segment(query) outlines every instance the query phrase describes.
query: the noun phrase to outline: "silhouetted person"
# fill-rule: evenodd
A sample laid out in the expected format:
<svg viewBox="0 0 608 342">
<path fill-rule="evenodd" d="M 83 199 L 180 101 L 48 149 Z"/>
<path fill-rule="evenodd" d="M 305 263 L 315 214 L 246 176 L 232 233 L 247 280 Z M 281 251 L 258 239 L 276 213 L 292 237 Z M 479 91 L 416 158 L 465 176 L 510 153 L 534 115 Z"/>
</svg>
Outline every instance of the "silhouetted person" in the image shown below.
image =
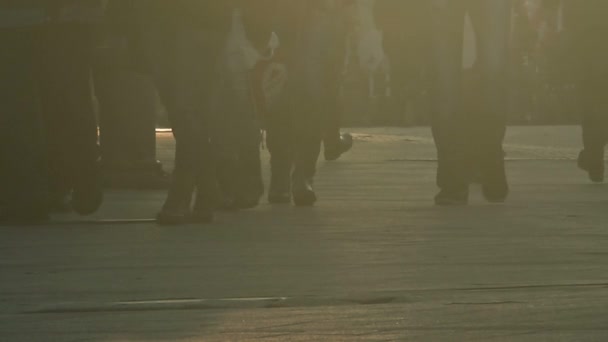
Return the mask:
<svg viewBox="0 0 608 342">
<path fill-rule="evenodd" d="M 0 2 L 0 33 L 3 48 L 0 54 L 0 66 L 3 70 L 1 80 L 0 101 L 3 135 L 1 158 L 4 208 L 0 214 L 3 220 L 18 222 L 42 221 L 48 219 L 50 209 L 49 202 L 57 196 L 71 193 L 71 207 L 81 214 L 91 214 L 101 205 L 102 195 L 98 177 L 97 152 L 97 131 L 93 110 L 90 83 L 90 52 L 93 44 L 91 27 L 100 20 L 104 10 L 103 2 L 94 0 L 58 1 L 50 3 L 37 1 Z"/>
<path fill-rule="evenodd" d="M 91 78 L 91 68 L 94 48 L 97 41 L 98 26 L 104 15 L 104 0 L 63 0 L 49 6 L 50 15 L 56 19 L 44 26 L 40 33 L 40 74 L 42 82 L 40 88 L 42 110 L 44 114 L 46 146 L 48 150 L 51 210 L 60 209 L 67 203 L 66 198 L 71 198 L 68 205 L 77 212 L 84 215 L 95 213 L 102 201 L 102 193 L 98 160 L 99 156 L 98 142 Z"/>
<path fill-rule="evenodd" d="M 508 194 L 508 187 L 504 165 L 504 154 L 502 146 L 506 126 L 508 45 L 510 30 L 511 1 L 506 0 L 430 0 L 431 47 L 430 67 L 432 86 L 432 128 L 438 154 L 437 184 L 441 190 L 435 199 L 436 205 L 459 205 L 468 203 L 468 192 L 470 175 L 474 172 L 479 172 L 484 197 L 491 202 L 503 202 Z M 478 49 L 477 65 L 480 74 L 475 109 L 468 113 L 464 110 L 462 94 L 463 36 L 465 16 L 468 12 L 477 35 Z"/>
<path fill-rule="evenodd" d="M 253 87 L 253 79 L 255 66 L 272 54 L 271 40 L 272 12 L 272 0 L 234 2 L 234 10 L 231 14 L 230 30 L 220 57 L 220 77 L 217 84 L 218 96 L 215 100 L 216 106 L 212 144 L 218 155 L 218 179 L 222 196 L 220 207 L 230 210 L 252 208 L 258 205 L 264 190 L 261 167 L 260 148 L 262 138 L 258 107 L 254 104 Z"/>
<path fill-rule="evenodd" d="M 214 150 L 213 143 L 219 141 L 213 131 L 233 119 L 232 99 L 221 97 L 219 83 L 222 79 L 228 83 L 234 81 L 223 78 L 221 63 L 227 36 L 230 31 L 234 8 L 256 4 L 252 1 L 238 0 L 231 1 L 165 0 L 135 0 L 134 5 L 137 10 L 143 54 L 147 58 L 163 102 L 167 110 L 176 142 L 175 163 L 172 183 L 165 203 L 158 216 L 159 224 L 180 224 L 190 222 L 207 223 L 212 221 L 219 199 L 217 159 L 228 159 L 233 163 L 238 157 L 229 153 L 239 154 L 240 143 L 235 142 L 236 150 L 230 147 L 227 152 Z M 239 175 L 235 175 L 227 181 L 240 182 Z M 223 167 L 229 167 L 232 173 L 234 165 L 219 164 Z M 257 149 L 260 145 L 247 145 L 247 147 Z M 218 143 L 220 147 L 228 147 L 225 142 Z M 222 108 L 222 101 L 227 101 L 226 108 Z M 195 204 L 190 205 L 195 192 Z M 221 117 L 226 112 L 230 112 L 228 116 Z"/>
<path fill-rule="evenodd" d="M 273 64 L 276 74 L 284 73 L 286 78 L 285 93 L 266 108 L 267 145 L 271 155 L 271 182 L 268 197 L 269 203 L 289 203 L 293 197 L 294 204 L 301 206 L 309 206 L 314 204 L 317 198 L 313 188 L 313 182 L 322 141 L 325 142 L 327 160 L 335 160 L 352 146 L 352 136 L 339 134 L 338 97 L 345 42 L 343 17 L 345 1 L 276 1 L 276 3 L 276 30 L 281 41 L 277 62 Z"/>
<path fill-rule="evenodd" d="M 48 219 L 48 198 L 42 120 L 38 91 L 37 56 L 36 32 L 46 15 L 43 8 L 32 3 L 13 2 L 12 4 L 0 3 L 0 65 L 0 124 L 2 131 L 0 145 L 0 173 L 2 204 L 0 215 L 0 221 L 36 221 Z"/>
</svg>

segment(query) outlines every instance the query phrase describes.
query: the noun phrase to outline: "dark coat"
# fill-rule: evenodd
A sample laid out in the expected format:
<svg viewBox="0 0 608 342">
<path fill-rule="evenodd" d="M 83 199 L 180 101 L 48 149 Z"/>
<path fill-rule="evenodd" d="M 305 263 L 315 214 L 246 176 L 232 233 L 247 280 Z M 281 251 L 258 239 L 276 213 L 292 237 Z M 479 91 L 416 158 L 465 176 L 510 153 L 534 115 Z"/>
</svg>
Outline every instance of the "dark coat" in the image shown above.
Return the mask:
<svg viewBox="0 0 608 342">
<path fill-rule="evenodd" d="M 238 7 L 243 9 L 246 28 L 251 40 L 256 44 L 269 38 L 272 25 L 267 19 L 273 15 L 267 11 L 272 11 L 274 0 L 110 0 L 110 11 L 114 17 L 122 17 L 123 26 L 129 26 L 134 16 L 143 21 L 171 26 L 175 25 L 196 27 L 227 32 L 230 28 L 233 8 Z"/>
<path fill-rule="evenodd" d="M 0 28 L 7 28 L 24 27 L 40 25 L 61 22 L 98 22 L 102 20 L 106 6 L 107 0 L 4 0 L 0 2 Z"/>
</svg>

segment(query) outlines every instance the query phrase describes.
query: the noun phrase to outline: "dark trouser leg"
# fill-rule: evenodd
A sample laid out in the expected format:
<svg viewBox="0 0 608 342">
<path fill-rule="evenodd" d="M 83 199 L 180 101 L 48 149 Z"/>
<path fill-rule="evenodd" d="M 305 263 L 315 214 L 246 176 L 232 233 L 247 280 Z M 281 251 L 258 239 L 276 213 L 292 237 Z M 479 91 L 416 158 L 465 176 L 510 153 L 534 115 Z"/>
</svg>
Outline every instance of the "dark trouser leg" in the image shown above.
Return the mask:
<svg viewBox="0 0 608 342">
<path fill-rule="evenodd" d="M 222 80 L 219 85 L 220 93 L 216 100 L 214 115 L 213 134 L 212 141 L 218 155 L 218 179 L 227 201 L 226 205 L 238 208 L 249 208 L 256 205 L 264 191 L 261 171 L 260 144 L 261 139 L 260 128 L 254 107 L 251 89 L 250 72 L 246 70 L 224 70 L 222 74 Z"/>
<path fill-rule="evenodd" d="M 323 121 L 322 108 L 318 103 L 309 103 L 305 100 L 316 102 L 313 98 L 301 97 L 294 103 L 295 107 L 293 111 L 295 127 L 294 136 L 294 165 L 293 178 L 296 180 L 312 180 L 316 173 L 316 166 L 320 151 L 323 134 L 322 121 Z"/>
<path fill-rule="evenodd" d="M 480 74 L 479 107 L 480 112 L 475 114 L 475 121 L 470 124 L 478 130 L 473 134 L 475 141 L 469 150 L 479 150 L 478 160 L 483 192 L 486 199 L 492 202 L 501 202 L 506 199 L 508 192 L 508 186 L 505 172 L 503 142 L 505 136 L 508 101 L 507 71 L 508 67 L 511 3 L 503 0 L 474 0 L 469 10 L 478 38 L 478 62 Z"/>
<path fill-rule="evenodd" d="M 502 144 L 505 136 L 508 99 L 507 73 L 508 67 L 511 5 L 510 1 L 498 0 L 474 0 L 469 11 L 478 39 L 478 63 L 480 71 L 481 83 L 479 88 L 480 100 L 480 112 L 476 117 L 478 125 L 474 125 L 478 131 L 475 135 L 481 143 L 483 153 L 481 158 L 496 159 L 503 159 L 503 153 Z"/>
<path fill-rule="evenodd" d="M 325 115 L 322 119 L 323 129 L 323 143 L 325 148 L 337 145 L 340 143 L 341 131 L 340 133 L 341 125 L 341 109 L 339 103 L 339 77 L 334 68 L 335 77 L 329 76 L 326 77 L 326 81 L 330 84 L 328 91 L 329 92 L 326 96 Z"/>
<path fill-rule="evenodd" d="M 317 60 L 313 59 L 320 56 L 304 56 L 301 64 L 295 64 L 295 71 L 301 74 L 292 85 L 294 128 L 294 168 L 292 176 L 292 192 L 294 203 L 299 206 L 309 206 L 314 204 L 317 198 L 313 188 L 313 182 L 316 171 L 317 162 L 320 152 L 323 135 L 323 118 L 325 117 L 326 103 L 325 97 L 327 93 L 323 91 L 323 78 L 322 59 Z"/>
<path fill-rule="evenodd" d="M 462 41 L 464 22 L 464 16 L 466 12 L 465 1 L 441 0 L 432 0 L 431 7 L 431 52 L 430 70 L 432 78 L 432 129 L 438 156 L 437 184 L 442 191 L 453 192 L 464 192 L 468 189 L 465 167 L 468 162 L 465 155 L 465 117 L 463 112 L 461 99 L 462 93 L 461 85 L 462 79 L 461 71 L 462 67 Z"/>
<path fill-rule="evenodd" d="M 97 125 L 93 105 L 93 99 L 91 83 L 91 54 L 93 34 L 92 27 L 85 25 L 50 26 L 42 33 L 41 52 L 41 86 L 43 109 L 45 117 L 50 176 L 50 181 L 54 195 L 61 195 L 74 189 L 75 209 L 84 214 L 88 214 L 96 210 L 101 200 L 98 164 Z M 82 203 L 83 199 L 89 203 Z"/>
<path fill-rule="evenodd" d="M 126 188 L 149 189 L 163 188 L 167 186 L 169 180 L 156 156 L 156 130 L 158 107 L 157 93 L 152 80 L 146 75 L 139 74 L 136 69 L 128 65 L 128 56 L 123 55 L 129 50 L 118 45 L 120 40 L 110 42 L 108 47 L 96 51 L 96 62 L 94 68 L 95 91 L 99 106 L 100 146 L 101 161 L 104 181 L 107 186 L 114 188 Z"/>
<path fill-rule="evenodd" d="M 601 154 L 603 159 L 604 148 L 608 140 L 608 106 L 604 105 L 606 93 L 605 87 L 600 84 L 585 84 L 581 86 L 581 94 L 583 101 L 584 111 L 582 119 L 582 126 L 583 144 L 585 151 L 591 154 Z"/>
<path fill-rule="evenodd" d="M 434 0 L 432 4 L 432 64 L 434 93 L 433 110 L 433 132 L 437 147 L 439 164 L 438 171 L 438 185 L 444 191 L 455 193 L 467 191 L 473 149 L 480 150 L 478 155 L 486 198 L 492 201 L 503 201 L 507 191 L 502 144 L 504 137 L 507 99 L 506 95 L 506 75 L 511 2 L 500 0 L 449 1 L 445 0 Z M 468 116 L 463 110 L 461 85 L 462 81 L 462 40 L 464 21 L 464 16 L 467 12 L 471 15 L 478 37 L 478 62 L 481 74 L 478 102 L 473 105 L 479 112 Z"/>
<path fill-rule="evenodd" d="M 33 30 L 7 30 L 0 30 L 0 43 L 3 47 L 0 52 L 0 126 L 3 130 L 0 136 L 0 197 L 6 208 L 6 213 L 27 216 L 32 211 L 44 214 L 47 200 L 46 165 L 43 134 L 43 126 L 38 95 L 38 78 L 36 64 L 36 36 Z"/>
<path fill-rule="evenodd" d="M 239 188 L 238 184 L 241 180 L 239 178 L 239 147 L 240 131 L 236 126 L 240 124 L 238 111 L 241 109 L 239 105 L 239 99 L 236 98 L 234 90 L 235 81 L 228 72 L 221 72 L 217 84 L 217 95 L 212 100 L 213 105 L 211 139 L 213 148 L 216 155 L 216 167 L 217 177 L 221 194 L 221 201 L 220 206 L 224 209 L 236 209 L 237 192 Z"/>
<path fill-rule="evenodd" d="M 590 78 L 581 85 L 581 97 L 583 101 L 582 134 L 584 149 L 579 155 L 578 160 L 578 164 L 580 168 L 588 172 L 589 178 L 594 182 L 602 182 L 604 179 L 605 168 L 604 161 L 604 156 L 605 146 L 608 141 L 608 106 L 606 106 L 604 97 L 606 93 L 603 79 L 596 82 L 588 80 L 596 76 L 590 74 Z"/>
<path fill-rule="evenodd" d="M 293 163 L 293 151 L 295 128 L 294 130 L 293 114 L 291 106 L 291 93 L 289 89 L 285 89 L 276 103 L 273 103 L 268 107 L 265 118 L 266 136 L 266 144 L 271 157 L 270 161 L 271 171 L 271 181 L 268 196 L 269 202 L 274 203 L 286 203 L 291 201 L 291 175 Z"/>
<path fill-rule="evenodd" d="M 242 180 L 238 194 L 241 203 L 239 205 L 243 207 L 250 207 L 256 205 L 261 197 L 264 193 L 264 186 L 262 176 L 262 169 L 260 151 L 261 133 L 256 120 L 250 118 L 249 120 L 245 119 L 244 123 L 245 127 L 242 127 L 243 135 L 239 140 L 239 165 L 240 165 L 238 177 Z"/>
<path fill-rule="evenodd" d="M 211 108 L 209 100 L 213 94 L 211 90 L 216 84 L 217 76 L 217 54 L 219 50 L 220 35 L 215 32 L 177 25 L 166 27 L 159 27 L 153 22 L 147 31 L 158 86 L 160 95 L 168 111 L 176 142 L 175 164 L 172 183 L 163 211 L 178 215 L 180 222 L 190 209 L 193 192 L 197 190 L 197 206 L 200 211 L 211 212 L 216 200 L 216 180 L 214 160 L 210 139 L 210 114 Z"/>
<path fill-rule="evenodd" d="M 312 179 L 316 172 L 316 165 L 320 151 L 321 141 L 326 137 L 330 143 L 339 139 L 339 121 L 337 101 L 340 58 L 343 53 L 342 45 L 344 44 L 335 13 L 321 11 L 311 15 L 303 30 L 302 36 L 296 59 L 292 61 L 294 78 L 292 84 L 293 105 L 295 129 L 295 166 L 294 179 Z"/>
<path fill-rule="evenodd" d="M 322 98 L 324 102 L 322 110 L 323 143 L 327 160 L 335 160 L 343 153 L 350 149 L 352 145 L 352 141 L 343 141 L 341 133 L 342 119 L 342 109 L 340 103 L 340 90 L 342 82 L 342 75 L 344 67 L 346 48 L 346 38 L 347 34 L 344 30 L 344 26 L 337 21 L 332 20 L 336 14 L 334 13 L 320 22 L 321 29 L 326 31 L 316 32 L 325 38 L 320 40 L 317 47 L 312 46 L 310 47 L 320 49 L 325 53 L 317 63 L 320 63 L 317 67 L 322 70 L 321 81 L 323 84 L 322 88 L 325 93 Z"/>
</svg>

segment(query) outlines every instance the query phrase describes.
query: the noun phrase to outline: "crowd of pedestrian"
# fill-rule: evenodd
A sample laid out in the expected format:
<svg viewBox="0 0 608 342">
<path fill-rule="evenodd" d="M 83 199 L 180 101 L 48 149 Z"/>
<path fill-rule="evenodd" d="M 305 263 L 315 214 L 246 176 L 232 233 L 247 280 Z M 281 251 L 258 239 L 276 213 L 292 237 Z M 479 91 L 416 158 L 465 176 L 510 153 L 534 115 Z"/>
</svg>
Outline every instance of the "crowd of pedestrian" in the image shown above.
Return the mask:
<svg viewBox="0 0 608 342">
<path fill-rule="evenodd" d="M 323 148 L 325 160 L 335 160 L 352 147 L 352 136 L 340 132 L 340 91 L 346 62 L 354 50 L 360 67 L 371 71 L 389 66 L 396 76 L 394 83 L 405 84 L 423 65 L 429 81 L 431 103 L 430 118 L 438 156 L 437 184 L 440 189 L 434 200 L 437 205 L 466 205 L 472 177 L 480 180 L 484 197 L 491 202 L 504 202 L 509 194 L 503 147 L 508 107 L 509 64 L 513 2 L 509 0 L 160 0 L 9 0 L 0 3 L 0 126 L 2 130 L 0 145 L 0 220 L 7 222 L 45 222 L 54 211 L 73 210 L 82 215 L 92 214 L 101 206 L 103 195 L 99 166 L 98 130 L 93 102 L 95 78 L 91 71 L 96 49 L 105 30 L 120 31 L 127 41 L 128 50 L 139 71 L 150 75 L 167 112 L 176 143 L 175 165 L 167 198 L 157 217 L 159 224 L 210 223 L 215 211 L 256 208 L 265 193 L 270 204 L 293 203 L 298 206 L 313 206 L 317 200 L 314 185 L 317 161 Z M 601 0 L 562 0 L 559 8 L 573 8 L 575 26 L 572 51 L 576 51 L 578 81 L 585 92 L 584 143 L 578 164 L 596 181 L 604 180 L 604 147 L 608 141 L 608 125 L 602 99 L 605 73 L 602 43 L 606 2 Z M 463 34 L 467 15 L 473 27 L 477 49 L 474 80 L 468 80 L 463 73 Z M 262 181 L 260 145 L 264 139 L 271 156 L 271 181 L 267 192 Z M 358 23 L 352 19 L 353 8 L 363 14 Z M 541 6 L 555 6 L 556 1 L 547 1 Z"/>
</svg>

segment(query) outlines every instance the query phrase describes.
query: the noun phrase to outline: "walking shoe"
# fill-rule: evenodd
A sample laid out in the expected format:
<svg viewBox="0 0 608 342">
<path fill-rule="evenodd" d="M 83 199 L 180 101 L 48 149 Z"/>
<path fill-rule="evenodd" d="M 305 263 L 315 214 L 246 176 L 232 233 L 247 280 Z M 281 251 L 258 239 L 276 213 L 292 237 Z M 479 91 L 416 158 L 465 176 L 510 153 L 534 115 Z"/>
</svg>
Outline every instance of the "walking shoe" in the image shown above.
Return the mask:
<svg viewBox="0 0 608 342">
<path fill-rule="evenodd" d="M 584 150 L 580 152 L 578 158 L 577 162 L 579 168 L 587 172 L 590 180 L 596 183 L 602 183 L 604 180 L 605 169 L 604 158 L 604 153 L 603 149 L 595 153 L 591 153 L 588 151 Z"/>
<path fill-rule="evenodd" d="M 326 161 L 334 161 L 340 158 L 342 154 L 347 152 L 352 149 L 353 145 L 353 138 L 351 134 L 347 133 L 343 133 L 338 140 L 334 143 L 329 143 L 325 142 L 324 147 L 324 156 Z"/>
<path fill-rule="evenodd" d="M 435 204 L 438 206 L 464 206 L 468 204 L 468 194 L 469 196 L 468 190 L 454 191 L 442 190 L 434 197 Z"/>
<path fill-rule="evenodd" d="M 292 193 L 294 204 L 297 206 L 312 206 L 316 203 L 317 199 L 316 195 L 313 188 L 313 183 L 311 179 L 303 179 L 301 180 L 294 180 L 292 187 Z"/>
</svg>

